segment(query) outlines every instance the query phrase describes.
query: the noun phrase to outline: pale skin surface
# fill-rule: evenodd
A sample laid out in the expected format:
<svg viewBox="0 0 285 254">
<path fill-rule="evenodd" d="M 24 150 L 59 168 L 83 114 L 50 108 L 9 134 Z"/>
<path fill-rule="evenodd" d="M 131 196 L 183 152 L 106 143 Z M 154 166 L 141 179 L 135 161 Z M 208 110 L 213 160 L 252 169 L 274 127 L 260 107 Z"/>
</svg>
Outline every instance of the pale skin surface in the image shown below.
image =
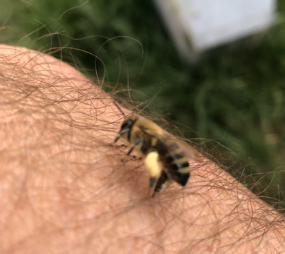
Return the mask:
<svg viewBox="0 0 285 254">
<path fill-rule="evenodd" d="M 148 184 L 148 176 L 143 161 L 137 161 L 130 157 L 123 163 L 121 159 L 127 152 L 120 141 L 114 146 L 110 145 L 116 135 L 122 116 L 112 103 L 108 95 L 72 67 L 49 56 L 28 50 L 0 45 L 0 170 L 0 253 L 172 253 L 280 253 L 285 251 L 285 228 L 284 217 L 272 208 L 264 203 L 220 168 L 212 163 L 191 162 L 192 170 L 190 180 L 184 189 L 174 184 L 154 198 L 147 198 Z"/>
</svg>

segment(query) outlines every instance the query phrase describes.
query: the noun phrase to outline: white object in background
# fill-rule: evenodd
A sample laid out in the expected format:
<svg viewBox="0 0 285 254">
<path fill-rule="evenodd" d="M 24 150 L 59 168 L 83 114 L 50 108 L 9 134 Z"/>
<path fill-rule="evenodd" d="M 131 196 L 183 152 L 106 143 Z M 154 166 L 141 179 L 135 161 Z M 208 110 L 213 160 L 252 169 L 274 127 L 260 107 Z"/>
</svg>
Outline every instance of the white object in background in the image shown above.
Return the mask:
<svg viewBox="0 0 285 254">
<path fill-rule="evenodd" d="M 238 39 L 265 29 L 269 27 L 272 21 L 275 7 L 275 0 L 155 0 L 158 7 L 182 58 L 189 62 L 193 62 L 198 54 L 203 50 Z"/>
</svg>

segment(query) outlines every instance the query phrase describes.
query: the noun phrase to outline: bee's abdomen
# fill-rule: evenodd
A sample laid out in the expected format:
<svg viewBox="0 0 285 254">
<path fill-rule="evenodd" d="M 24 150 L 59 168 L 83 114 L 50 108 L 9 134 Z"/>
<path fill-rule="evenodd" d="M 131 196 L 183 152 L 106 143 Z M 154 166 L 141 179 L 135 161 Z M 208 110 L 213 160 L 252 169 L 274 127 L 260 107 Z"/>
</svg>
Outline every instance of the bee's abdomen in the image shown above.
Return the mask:
<svg viewBox="0 0 285 254">
<path fill-rule="evenodd" d="M 160 159 L 163 165 L 167 171 L 170 175 L 172 179 L 183 186 L 185 186 L 190 176 L 190 169 L 189 165 L 188 160 L 185 155 L 181 148 L 172 140 L 158 140 L 157 144 L 157 148 L 156 148 L 160 156 Z"/>
</svg>

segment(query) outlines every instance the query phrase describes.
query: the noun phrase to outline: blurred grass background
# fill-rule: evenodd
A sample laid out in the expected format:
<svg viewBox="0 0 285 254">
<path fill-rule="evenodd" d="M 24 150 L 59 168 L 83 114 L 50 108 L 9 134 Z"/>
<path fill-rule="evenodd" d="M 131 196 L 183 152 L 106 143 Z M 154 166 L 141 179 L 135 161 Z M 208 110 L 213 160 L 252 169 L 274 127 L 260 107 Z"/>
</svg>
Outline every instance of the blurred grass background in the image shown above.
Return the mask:
<svg viewBox="0 0 285 254">
<path fill-rule="evenodd" d="M 195 67 L 184 65 L 180 60 L 176 51 L 152 2 L 148 1 L 120 0 L 115 1 L 101 0 L 87 2 L 83 0 L 40 1 L 34 0 L 21 1 L 17 0 L 1 0 L 0 5 L 0 43 L 23 46 L 49 53 L 74 65 L 92 78 L 96 78 L 95 68 L 100 78 L 106 73 L 105 80 L 114 86 L 120 83 L 120 88 L 126 88 L 128 83 L 132 91 L 132 99 L 149 102 L 157 95 L 150 105 L 151 110 L 180 124 L 178 129 L 188 138 L 200 138 L 214 140 L 229 148 L 243 160 L 242 167 L 236 160 L 236 168 L 244 173 L 258 176 L 265 187 L 258 187 L 261 192 L 265 189 L 269 195 L 282 201 L 284 197 L 285 183 L 284 165 L 285 161 L 285 130 L 283 126 L 285 119 L 285 18 L 285 1 L 278 1 L 275 21 L 270 31 L 207 52 Z M 95 60 L 94 54 L 98 56 L 104 64 Z"/>
</svg>

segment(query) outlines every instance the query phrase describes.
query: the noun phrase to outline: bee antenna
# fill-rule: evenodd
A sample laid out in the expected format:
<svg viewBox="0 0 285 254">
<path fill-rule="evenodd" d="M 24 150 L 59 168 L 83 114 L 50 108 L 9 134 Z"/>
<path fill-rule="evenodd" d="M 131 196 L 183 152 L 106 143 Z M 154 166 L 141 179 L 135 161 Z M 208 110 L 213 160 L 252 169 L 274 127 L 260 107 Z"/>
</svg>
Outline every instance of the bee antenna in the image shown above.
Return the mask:
<svg viewBox="0 0 285 254">
<path fill-rule="evenodd" d="M 113 101 L 113 103 L 122 114 L 125 118 L 126 116 L 124 113 L 115 101 Z"/>
</svg>

